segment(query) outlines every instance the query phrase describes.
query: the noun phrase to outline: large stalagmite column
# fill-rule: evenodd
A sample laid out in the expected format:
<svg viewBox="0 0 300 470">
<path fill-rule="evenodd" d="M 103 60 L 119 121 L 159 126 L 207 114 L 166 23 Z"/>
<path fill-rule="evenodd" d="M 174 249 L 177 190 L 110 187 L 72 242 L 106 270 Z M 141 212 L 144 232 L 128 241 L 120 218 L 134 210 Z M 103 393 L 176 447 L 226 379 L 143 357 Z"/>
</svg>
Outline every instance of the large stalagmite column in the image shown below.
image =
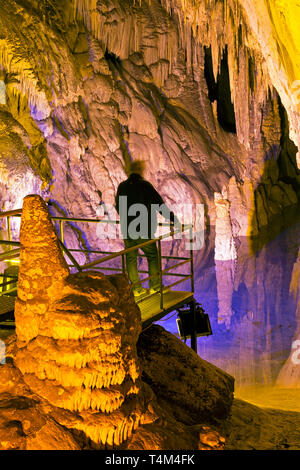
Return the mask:
<svg viewBox="0 0 300 470">
<path fill-rule="evenodd" d="M 69 271 L 66 262 L 63 256 L 55 230 L 50 218 L 46 204 L 40 196 L 36 195 L 30 195 L 24 198 L 21 223 L 20 236 L 21 247 L 20 258 L 20 269 L 18 287 L 18 297 L 15 304 L 15 308 L 16 330 L 19 343 L 23 342 L 27 343 L 37 335 L 40 323 L 49 306 L 50 298 L 47 290 L 54 282 L 69 276 Z"/>
</svg>

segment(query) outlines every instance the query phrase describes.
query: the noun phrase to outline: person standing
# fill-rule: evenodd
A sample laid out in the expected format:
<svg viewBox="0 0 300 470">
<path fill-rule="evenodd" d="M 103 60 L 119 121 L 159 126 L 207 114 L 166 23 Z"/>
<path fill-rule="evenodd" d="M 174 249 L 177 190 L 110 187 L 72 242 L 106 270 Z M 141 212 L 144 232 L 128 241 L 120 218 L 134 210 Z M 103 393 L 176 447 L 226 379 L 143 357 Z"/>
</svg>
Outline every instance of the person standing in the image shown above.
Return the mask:
<svg viewBox="0 0 300 470">
<path fill-rule="evenodd" d="M 120 217 L 121 231 L 124 239 L 125 249 L 130 248 L 154 238 L 157 227 L 157 212 L 160 213 L 173 224 L 179 224 L 178 218 L 174 214 L 165 204 L 162 198 L 151 183 L 143 178 L 145 167 L 145 162 L 140 160 L 136 160 L 131 163 L 127 172 L 128 179 L 120 183 L 118 187 L 115 199 L 116 209 Z M 149 280 L 150 294 L 160 291 L 159 266 L 158 253 L 156 243 L 154 242 L 141 248 L 147 258 L 148 266 L 149 276 L 155 276 Z M 126 264 L 128 276 L 133 286 L 132 290 L 135 297 L 145 296 L 149 292 L 140 284 L 137 264 L 138 248 L 126 254 Z M 139 218 L 135 215 L 139 211 Z"/>
</svg>

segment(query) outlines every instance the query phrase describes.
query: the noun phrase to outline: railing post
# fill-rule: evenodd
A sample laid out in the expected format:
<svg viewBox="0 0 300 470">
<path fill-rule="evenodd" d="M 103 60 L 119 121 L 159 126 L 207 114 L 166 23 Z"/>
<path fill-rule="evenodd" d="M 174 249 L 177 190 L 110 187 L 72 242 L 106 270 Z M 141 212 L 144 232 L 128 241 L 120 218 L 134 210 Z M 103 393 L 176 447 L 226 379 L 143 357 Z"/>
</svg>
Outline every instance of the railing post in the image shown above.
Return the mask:
<svg viewBox="0 0 300 470">
<path fill-rule="evenodd" d="M 196 324 L 196 312 L 195 301 L 193 300 L 190 304 L 190 310 L 191 330 L 191 347 L 197 354 L 197 343 Z"/>
<path fill-rule="evenodd" d="M 122 254 L 122 273 L 125 274 L 126 274 L 125 261 L 125 256 L 126 255 Z"/>
<path fill-rule="evenodd" d="M 162 273 L 162 267 L 161 248 L 161 240 L 159 237 L 158 244 L 158 252 L 159 270 L 160 288 L 160 307 L 163 311 L 163 292 Z"/>
<path fill-rule="evenodd" d="M 63 244 L 64 242 L 64 237 L 63 226 L 63 222 L 65 221 L 61 220 L 60 221 L 60 237 Z"/>
<path fill-rule="evenodd" d="M 193 231 L 192 226 L 189 230 L 190 246 L 190 256 L 191 262 L 190 260 L 191 278 L 191 290 L 194 294 L 194 271 L 193 254 L 192 243 L 193 235 Z"/>
<path fill-rule="evenodd" d="M 190 310 L 191 332 L 191 347 L 197 354 L 197 343 L 196 322 L 196 309 L 195 300 L 193 300 L 190 304 Z M 193 254 L 192 243 L 193 235 L 193 231 L 192 226 L 189 230 L 190 246 L 190 258 L 191 280 L 191 290 L 193 294 L 194 292 L 194 271 Z"/>
<path fill-rule="evenodd" d="M 7 216 L 7 224 L 8 236 L 8 240 L 11 241 L 11 229 L 10 216 Z"/>
</svg>

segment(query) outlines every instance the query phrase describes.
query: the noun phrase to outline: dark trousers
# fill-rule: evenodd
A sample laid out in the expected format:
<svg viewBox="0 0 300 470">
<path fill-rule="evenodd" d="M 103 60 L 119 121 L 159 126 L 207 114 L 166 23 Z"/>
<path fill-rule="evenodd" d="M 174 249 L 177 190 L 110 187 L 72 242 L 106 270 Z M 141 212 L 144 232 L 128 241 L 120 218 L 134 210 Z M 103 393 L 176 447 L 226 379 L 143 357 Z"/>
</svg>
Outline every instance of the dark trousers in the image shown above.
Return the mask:
<svg viewBox="0 0 300 470">
<path fill-rule="evenodd" d="M 149 276 L 157 274 L 157 276 L 149 280 L 149 286 L 156 289 L 160 288 L 159 270 L 158 253 L 156 244 L 155 242 L 141 248 L 147 259 L 148 265 Z M 138 272 L 137 263 L 138 249 L 130 252 L 126 254 L 126 266 L 128 275 L 132 284 L 138 283 L 133 287 L 133 290 L 138 292 L 142 287 L 141 283 L 139 283 L 139 276 Z M 126 250 L 127 249 L 150 240 L 140 238 L 136 240 L 130 239 L 129 238 L 124 240 Z"/>
</svg>

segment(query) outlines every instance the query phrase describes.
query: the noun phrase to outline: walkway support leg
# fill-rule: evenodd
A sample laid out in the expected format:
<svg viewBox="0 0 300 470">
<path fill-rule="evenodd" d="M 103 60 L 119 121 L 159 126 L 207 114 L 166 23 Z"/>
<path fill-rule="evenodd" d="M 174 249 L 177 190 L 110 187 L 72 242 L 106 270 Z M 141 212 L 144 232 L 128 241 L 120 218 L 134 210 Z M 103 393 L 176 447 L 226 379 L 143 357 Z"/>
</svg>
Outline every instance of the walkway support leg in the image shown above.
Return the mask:
<svg viewBox="0 0 300 470">
<path fill-rule="evenodd" d="M 195 301 L 194 301 L 190 303 L 190 309 L 191 329 L 191 347 L 197 354 L 197 344 L 196 325 L 196 314 Z"/>
</svg>

